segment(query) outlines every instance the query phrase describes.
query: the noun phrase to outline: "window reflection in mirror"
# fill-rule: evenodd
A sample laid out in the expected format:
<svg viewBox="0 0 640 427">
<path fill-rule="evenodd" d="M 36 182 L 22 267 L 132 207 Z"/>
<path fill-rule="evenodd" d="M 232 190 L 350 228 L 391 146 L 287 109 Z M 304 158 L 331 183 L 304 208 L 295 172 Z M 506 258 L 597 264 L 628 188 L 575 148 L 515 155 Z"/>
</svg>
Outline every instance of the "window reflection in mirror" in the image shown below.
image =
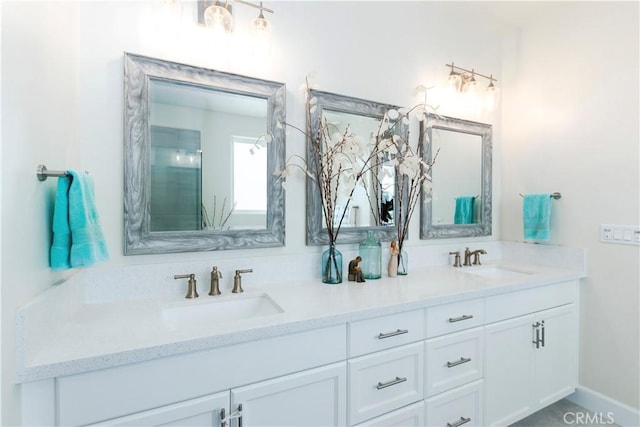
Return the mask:
<svg viewBox="0 0 640 427">
<path fill-rule="evenodd" d="M 350 204 L 342 222 L 342 227 L 390 226 L 394 224 L 395 186 L 395 170 L 390 162 L 381 162 L 380 166 L 366 173 L 359 186 L 355 190 Z M 378 134 L 380 126 L 380 118 L 371 117 L 324 109 L 323 117 L 336 132 L 353 134 L 361 138 L 364 144 L 368 144 Z M 336 225 L 340 220 L 348 195 L 340 192 L 337 200 L 334 221 Z"/>
<path fill-rule="evenodd" d="M 433 152 L 438 152 L 437 165 L 433 172 L 433 185 L 432 202 L 433 216 L 432 220 L 434 225 L 447 224 L 474 224 L 480 221 L 480 202 L 482 175 L 482 137 L 478 135 L 435 128 L 432 136 Z"/>
<path fill-rule="evenodd" d="M 183 85 L 156 79 L 150 79 L 151 160 L 151 231 L 265 229 L 267 204 L 267 150 L 260 137 L 267 133 L 267 99 L 213 90 L 193 85 Z"/>
</svg>

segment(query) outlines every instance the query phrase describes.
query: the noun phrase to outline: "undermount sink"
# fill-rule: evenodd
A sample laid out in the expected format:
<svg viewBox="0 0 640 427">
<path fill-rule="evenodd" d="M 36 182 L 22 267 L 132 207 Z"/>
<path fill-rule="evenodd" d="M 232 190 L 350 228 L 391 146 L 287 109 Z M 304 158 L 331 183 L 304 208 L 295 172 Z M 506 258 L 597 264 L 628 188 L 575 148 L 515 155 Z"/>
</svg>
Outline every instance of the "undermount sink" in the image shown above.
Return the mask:
<svg viewBox="0 0 640 427">
<path fill-rule="evenodd" d="M 465 273 L 478 276 L 496 279 L 507 278 L 512 278 L 525 276 L 533 274 L 532 272 L 528 271 L 519 270 L 514 268 L 502 266 L 494 265 L 487 266 L 483 266 L 472 268 L 474 269 L 465 270 Z"/>
<path fill-rule="evenodd" d="M 249 319 L 283 313 L 283 309 L 266 294 L 258 295 L 231 295 L 205 302 L 199 301 L 189 301 L 180 306 L 163 310 L 162 315 L 163 319 L 168 326 L 175 329 L 190 328 L 195 326 L 212 325 L 234 321 Z"/>
</svg>

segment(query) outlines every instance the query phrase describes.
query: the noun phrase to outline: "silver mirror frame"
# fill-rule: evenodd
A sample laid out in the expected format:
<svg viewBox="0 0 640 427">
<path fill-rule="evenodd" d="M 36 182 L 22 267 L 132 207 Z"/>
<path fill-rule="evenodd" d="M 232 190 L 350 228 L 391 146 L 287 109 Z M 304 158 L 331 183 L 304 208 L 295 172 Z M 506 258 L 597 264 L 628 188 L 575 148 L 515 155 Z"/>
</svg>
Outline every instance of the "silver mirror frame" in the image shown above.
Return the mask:
<svg viewBox="0 0 640 427">
<path fill-rule="evenodd" d="M 124 255 L 150 254 L 256 248 L 285 246 L 285 201 L 284 190 L 272 172 L 283 168 L 285 156 L 285 136 L 284 129 L 286 104 L 285 99 L 286 90 L 285 84 L 217 71 L 128 53 L 124 53 L 124 64 L 124 251 Z M 230 93 L 262 98 L 267 101 L 267 131 L 272 137 L 272 142 L 268 144 L 267 210 L 266 229 L 261 230 L 189 231 L 150 232 L 150 191 L 151 187 L 150 170 L 150 151 L 149 88 L 151 78 L 171 81 L 181 85 L 202 87 Z"/>
<path fill-rule="evenodd" d="M 317 101 L 316 108 L 310 115 L 310 135 L 317 135 L 321 124 L 321 120 L 324 110 L 339 112 L 382 119 L 385 113 L 391 109 L 398 109 L 399 107 L 387 104 L 375 102 L 317 90 L 310 90 L 310 97 L 315 97 Z M 311 179 L 307 177 L 307 235 L 306 239 L 307 245 L 329 245 L 329 240 L 323 218 L 321 196 L 317 187 Z M 385 226 L 341 227 L 337 240 L 337 244 L 350 243 L 358 243 L 364 241 L 368 231 L 373 231 L 374 235 L 381 241 L 397 240 L 397 225 Z M 307 142 L 307 164 L 311 167 L 316 167 L 311 160 L 311 144 Z M 400 123 L 399 131 L 401 135 L 406 137 L 407 128 Z M 396 197 L 394 208 L 397 212 L 398 206 Z"/>
<path fill-rule="evenodd" d="M 492 125 L 448 117 L 429 114 L 426 121 L 426 130 L 424 122 L 420 122 L 420 136 L 422 141 L 424 161 L 430 164 L 432 160 L 432 145 L 434 131 L 439 129 L 476 135 L 481 137 L 482 150 L 481 185 L 481 216 L 480 223 L 472 224 L 455 224 L 433 225 L 432 220 L 433 207 L 431 198 L 427 197 L 426 193 L 422 191 L 422 203 L 420 221 L 420 239 L 437 239 L 486 236 L 491 235 L 492 231 Z M 431 175 L 437 176 L 437 159 Z"/>
</svg>

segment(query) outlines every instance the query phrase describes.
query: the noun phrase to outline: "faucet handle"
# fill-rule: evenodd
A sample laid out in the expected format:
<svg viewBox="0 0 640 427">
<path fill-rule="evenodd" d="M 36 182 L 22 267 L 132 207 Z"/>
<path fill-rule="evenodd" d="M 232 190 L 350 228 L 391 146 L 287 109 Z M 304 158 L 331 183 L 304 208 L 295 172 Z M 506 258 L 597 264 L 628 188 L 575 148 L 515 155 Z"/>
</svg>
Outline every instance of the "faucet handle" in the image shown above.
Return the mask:
<svg viewBox="0 0 640 427">
<path fill-rule="evenodd" d="M 449 252 L 449 255 L 453 255 L 455 256 L 454 260 L 453 267 L 461 267 L 460 255 L 460 251 L 452 251 L 454 252 Z"/>
<path fill-rule="evenodd" d="M 243 269 L 235 270 L 234 282 L 234 286 L 232 290 L 232 293 L 241 293 L 244 291 L 243 290 L 241 282 L 241 273 L 249 273 L 253 272 L 253 268 L 249 268 L 247 269 Z"/>
<path fill-rule="evenodd" d="M 195 274 L 191 273 L 188 274 L 174 275 L 174 279 L 181 279 L 185 278 L 189 279 L 188 282 L 188 291 L 185 297 L 186 298 L 195 298 L 199 297 L 198 292 L 197 294 L 196 283 Z"/>
</svg>

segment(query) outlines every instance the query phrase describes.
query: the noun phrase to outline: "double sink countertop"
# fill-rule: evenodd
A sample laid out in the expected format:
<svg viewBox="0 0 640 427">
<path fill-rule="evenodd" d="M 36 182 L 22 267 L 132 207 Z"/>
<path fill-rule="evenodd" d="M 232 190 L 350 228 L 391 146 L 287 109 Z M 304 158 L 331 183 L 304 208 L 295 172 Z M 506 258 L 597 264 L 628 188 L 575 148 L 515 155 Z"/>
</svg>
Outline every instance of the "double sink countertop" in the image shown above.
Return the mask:
<svg viewBox="0 0 640 427">
<path fill-rule="evenodd" d="M 433 266 L 411 271 L 405 276 L 368 280 L 364 283 L 347 282 L 337 285 L 322 284 L 320 279 L 293 281 L 272 286 L 253 286 L 241 294 L 207 295 L 208 287 L 200 283 L 200 297 L 192 300 L 176 297 L 114 299 L 104 302 L 86 300 L 82 282 L 58 285 L 50 289 L 19 310 L 16 321 L 18 364 L 17 382 L 27 382 L 152 360 L 159 358 L 309 330 L 393 313 L 573 280 L 586 277 L 584 265 L 571 265 L 564 268 L 503 260 L 470 267 Z"/>
</svg>

